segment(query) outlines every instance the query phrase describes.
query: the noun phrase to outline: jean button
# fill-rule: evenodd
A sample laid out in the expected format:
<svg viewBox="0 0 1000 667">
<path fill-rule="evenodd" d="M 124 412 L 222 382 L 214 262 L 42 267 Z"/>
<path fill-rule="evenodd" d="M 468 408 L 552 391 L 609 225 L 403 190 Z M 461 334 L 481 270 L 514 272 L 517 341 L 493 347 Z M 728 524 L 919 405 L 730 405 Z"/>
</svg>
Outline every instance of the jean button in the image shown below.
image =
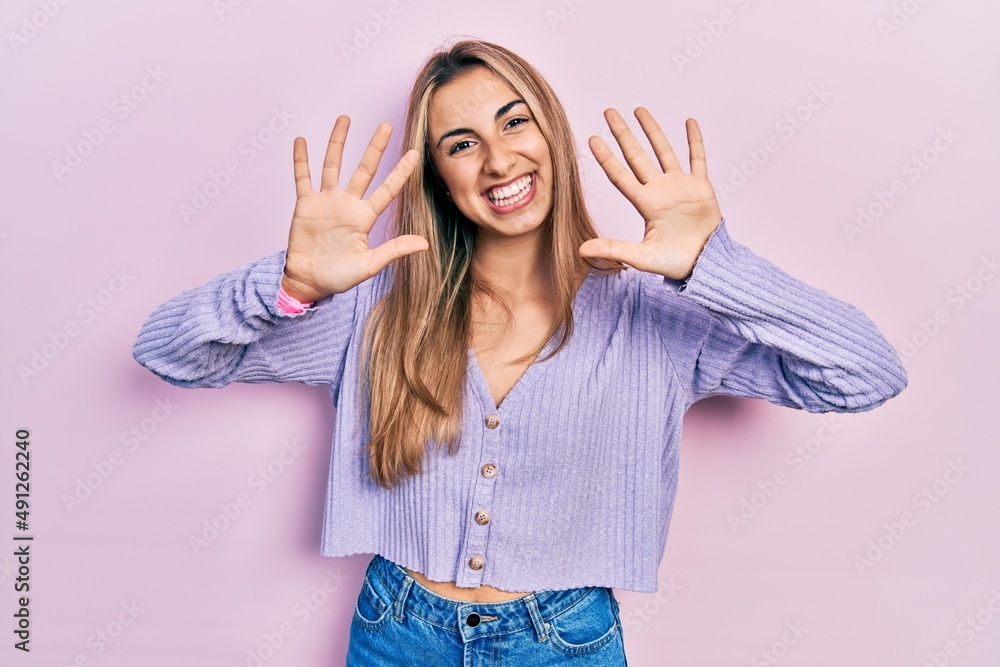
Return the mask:
<svg viewBox="0 0 1000 667">
<path fill-rule="evenodd" d="M 481 618 L 477 613 L 473 612 L 468 615 L 466 619 L 466 623 L 471 627 L 476 627 L 480 624 Z"/>
</svg>

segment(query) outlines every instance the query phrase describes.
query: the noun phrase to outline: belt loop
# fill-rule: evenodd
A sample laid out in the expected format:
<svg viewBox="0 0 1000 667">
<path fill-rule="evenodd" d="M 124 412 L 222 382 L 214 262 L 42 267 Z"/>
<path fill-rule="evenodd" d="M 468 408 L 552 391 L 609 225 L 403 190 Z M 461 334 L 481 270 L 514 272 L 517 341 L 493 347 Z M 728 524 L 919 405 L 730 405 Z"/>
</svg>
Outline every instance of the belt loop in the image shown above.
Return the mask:
<svg viewBox="0 0 1000 667">
<path fill-rule="evenodd" d="M 529 616 L 536 630 L 538 637 L 538 641 L 541 642 L 548 640 L 548 625 L 544 620 L 539 609 L 535 593 L 531 593 L 521 598 L 526 605 Z"/>
<path fill-rule="evenodd" d="M 396 597 L 394 605 L 394 617 L 396 620 L 401 622 L 403 619 L 403 614 L 405 606 L 405 602 L 411 587 L 415 580 L 407 574 L 404 576 L 404 580 Z"/>
</svg>

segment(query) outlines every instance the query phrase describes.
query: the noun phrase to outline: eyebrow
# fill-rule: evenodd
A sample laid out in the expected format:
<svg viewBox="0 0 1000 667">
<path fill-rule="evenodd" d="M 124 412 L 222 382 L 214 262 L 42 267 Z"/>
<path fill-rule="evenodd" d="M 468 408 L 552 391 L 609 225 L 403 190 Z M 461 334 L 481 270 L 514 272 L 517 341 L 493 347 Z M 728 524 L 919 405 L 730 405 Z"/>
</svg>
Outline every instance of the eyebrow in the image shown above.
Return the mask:
<svg viewBox="0 0 1000 667">
<path fill-rule="evenodd" d="M 504 105 L 497 110 L 494 119 L 496 121 L 502 117 L 518 104 L 527 104 L 523 99 L 516 99 Z M 439 149 L 442 142 L 446 139 L 452 136 L 473 132 L 473 130 L 466 128 L 457 128 L 449 131 L 442 135 L 436 145 Z"/>
</svg>

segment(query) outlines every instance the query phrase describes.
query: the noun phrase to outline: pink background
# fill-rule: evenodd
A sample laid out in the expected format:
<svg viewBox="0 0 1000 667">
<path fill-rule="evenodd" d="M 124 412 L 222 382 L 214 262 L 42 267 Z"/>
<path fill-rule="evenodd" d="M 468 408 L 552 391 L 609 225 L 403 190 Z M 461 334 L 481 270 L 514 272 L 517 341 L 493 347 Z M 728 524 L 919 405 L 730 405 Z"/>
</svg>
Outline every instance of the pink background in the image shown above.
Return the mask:
<svg viewBox="0 0 1000 667">
<path fill-rule="evenodd" d="M 0 356 L 3 382 L 0 566 L 0 663 L 18 665 L 248 665 L 273 633 L 287 632 L 265 665 L 335 665 L 343 662 L 354 601 L 370 554 L 326 560 L 318 552 L 333 414 L 324 388 L 238 385 L 215 391 L 175 389 L 134 363 L 129 350 L 145 317 L 168 297 L 285 246 L 294 199 L 291 154 L 296 135 L 309 141 L 314 175 L 336 115 L 353 118 L 344 164 L 355 166 L 378 121 L 389 120 L 397 130 L 376 184 L 396 160 L 405 94 L 420 63 L 441 41 L 465 34 L 496 41 L 523 55 L 549 79 L 568 110 L 579 144 L 589 202 L 604 235 L 639 241 L 642 219 L 600 171 L 585 142 L 592 133 L 610 137 L 601 112 L 615 106 L 639 132 L 631 109 L 647 106 L 685 157 L 684 118 L 696 117 L 705 135 L 710 173 L 733 237 L 801 279 L 863 309 L 904 356 L 911 386 L 874 413 L 817 416 L 751 400 L 713 398 L 687 415 L 680 488 L 657 595 L 619 591 L 630 665 L 928 665 L 993 666 L 1000 656 L 1000 538 L 996 376 L 998 358 L 997 197 L 999 6 L 991 2 L 713 2 L 709 3 L 557 2 L 241 3 L 221 15 L 211 3 L 13 1 L 3 7 L 4 196 L 0 201 L 0 264 L 11 294 Z M 17 427 L 32 431 L 31 655 L 13 650 L 13 440 Z M 188 541 L 242 492 L 253 502 L 198 556 Z M 179 211 L 232 160 L 240 170 L 189 223 Z M 118 451 L 120 466 L 79 504 L 68 509 L 64 499 Z M 292 115 L 252 159 L 240 144 L 268 127 L 276 109 Z M 24 381 L 17 369 L 55 339 L 64 343 L 42 371 Z M 66 174 L 53 167 L 89 135 L 101 141 Z M 111 644 L 100 639 L 132 603 L 142 610 Z M 375 36 L 348 60 L 341 48 L 366 26 Z M 760 506 L 744 526 L 729 526 L 744 499 Z M 877 562 L 859 566 L 871 542 L 889 547 Z M 274 463 L 291 440 L 304 450 L 287 465 Z M 860 207 L 872 211 L 872 222 L 850 237 Z M 252 475 L 269 465 L 281 473 L 264 484 Z M 793 451 L 813 446 L 808 462 Z M 392 19 L 377 27 L 372 11 Z"/>
</svg>

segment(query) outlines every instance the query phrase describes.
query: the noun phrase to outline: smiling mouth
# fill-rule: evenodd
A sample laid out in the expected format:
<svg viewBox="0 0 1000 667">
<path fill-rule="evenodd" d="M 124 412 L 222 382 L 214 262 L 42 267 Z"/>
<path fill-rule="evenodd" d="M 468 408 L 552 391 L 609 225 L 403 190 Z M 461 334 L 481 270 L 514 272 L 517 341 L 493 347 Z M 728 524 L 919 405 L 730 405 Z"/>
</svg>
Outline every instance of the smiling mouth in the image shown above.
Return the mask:
<svg viewBox="0 0 1000 667">
<path fill-rule="evenodd" d="M 487 200 L 493 209 L 499 212 L 517 209 L 519 204 L 524 204 L 533 195 L 538 175 L 534 172 L 505 187 L 492 189 L 483 194 L 483 198 Z"/>
</svg>

